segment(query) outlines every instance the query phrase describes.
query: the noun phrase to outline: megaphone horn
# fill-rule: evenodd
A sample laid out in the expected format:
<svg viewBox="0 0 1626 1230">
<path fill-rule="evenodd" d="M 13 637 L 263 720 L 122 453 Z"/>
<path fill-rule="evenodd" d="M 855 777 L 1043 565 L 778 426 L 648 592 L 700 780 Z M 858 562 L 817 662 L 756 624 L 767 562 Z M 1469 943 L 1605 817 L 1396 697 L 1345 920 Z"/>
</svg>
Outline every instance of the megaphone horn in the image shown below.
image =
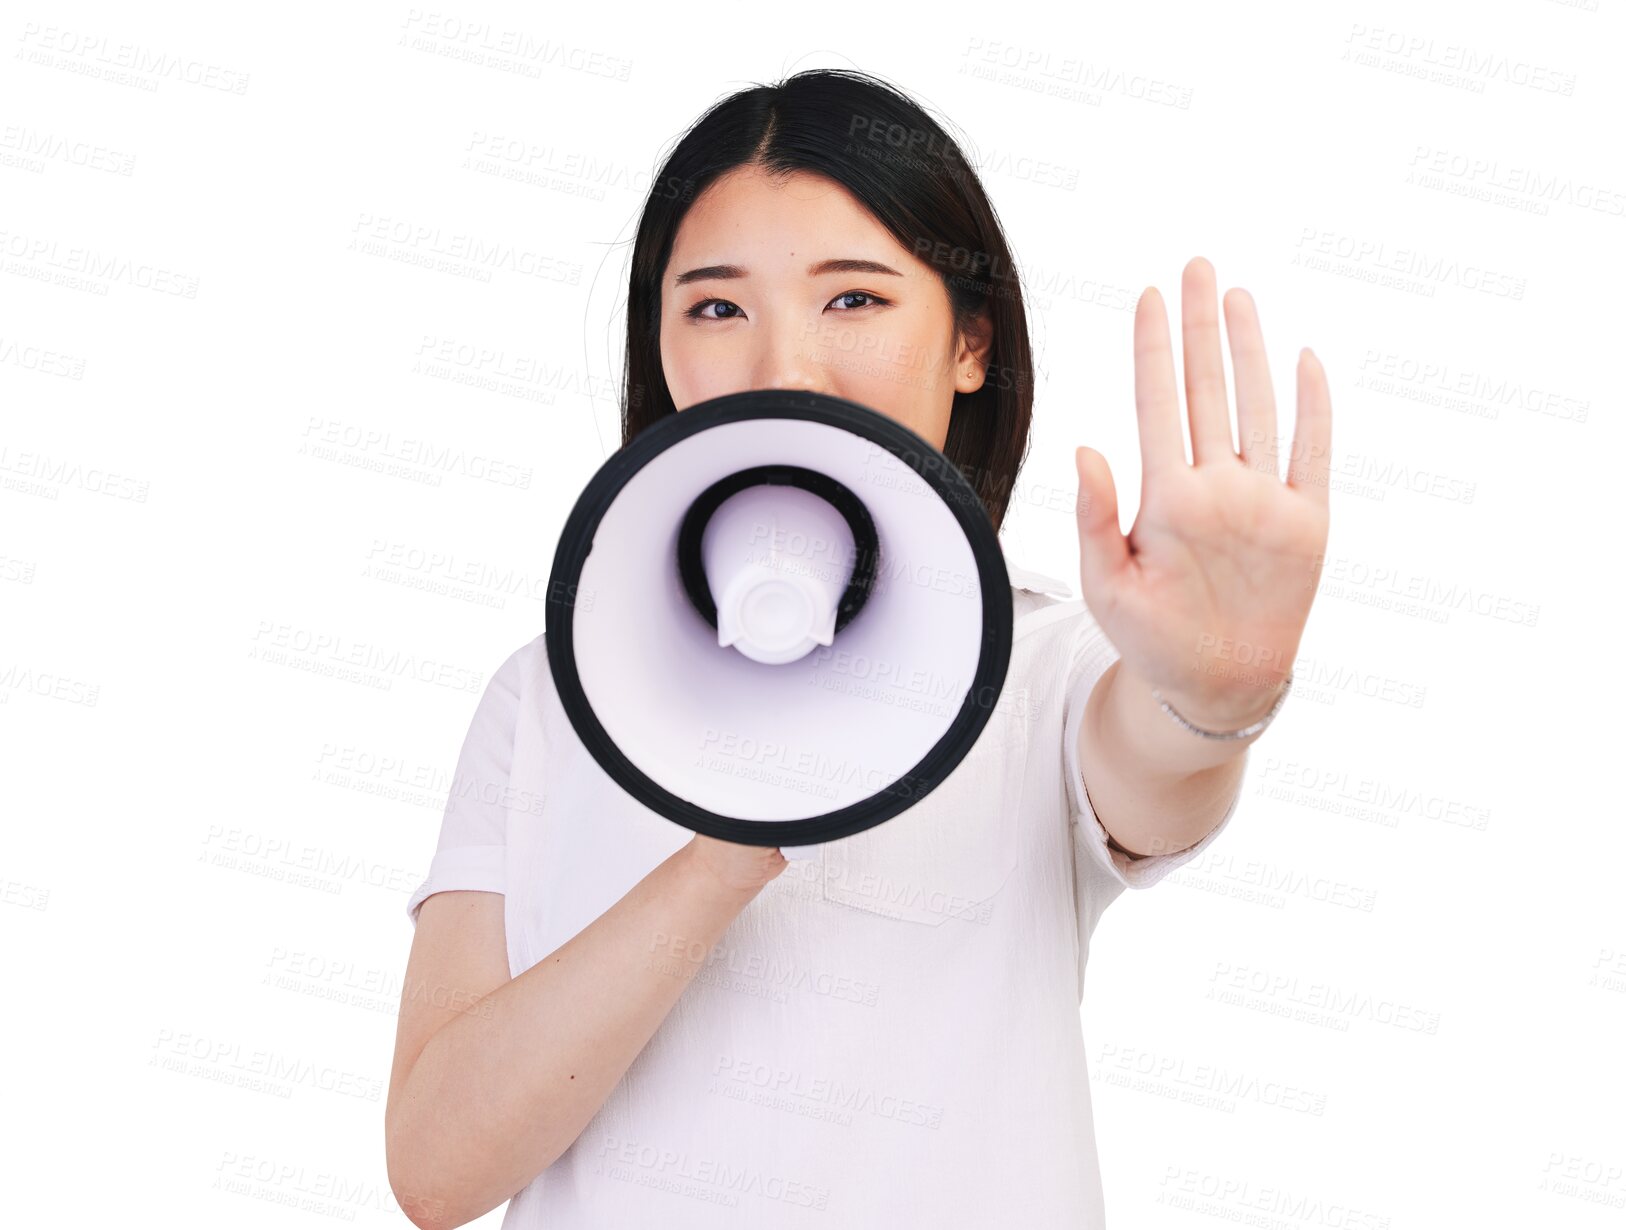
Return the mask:
<svg viewBox="0 0 1626 1230">
<path fill-rule="evenodd" d="M 966 480 L 939 450 L 897 421 L 847 399 L 790 390 L 760 390 L 721 396 L 663 417 L 613 454 L 591 478 L 566 520 L 554 558 L 546 602 L 546 655 L 562 708 L 591 757 L 628 795 L 674 823 L 715 838 L 792 850 L 861 832 L 919 803 L 959 765 L 989 720 L 1009 667 L 1012 632 L 1010 581 L 992 522 Z"/>
</svg>

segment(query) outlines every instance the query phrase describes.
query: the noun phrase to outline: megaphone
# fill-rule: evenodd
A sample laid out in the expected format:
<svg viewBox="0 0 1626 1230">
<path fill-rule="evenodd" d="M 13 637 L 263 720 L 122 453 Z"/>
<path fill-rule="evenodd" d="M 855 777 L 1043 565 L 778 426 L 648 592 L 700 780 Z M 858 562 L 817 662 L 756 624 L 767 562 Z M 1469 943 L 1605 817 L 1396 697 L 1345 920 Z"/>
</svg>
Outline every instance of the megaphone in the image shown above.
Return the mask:
<svg viewBox="0 0 1626 1230">
<path fill-rule="evenodd" d="M 843 398 L 792 390 L 759 390 L 720 396 L 659 419 L 610 457 L 588 482 L 566 520 L 552 565 L 545 610 L 547 657 L 561 705 L 589 754 L 627 794 L 679 825 L 713 838 L 780 848 L 792 858 L 890 819 L 924 799 L 967 755 L 990 718 L 1008 672 L 1012 640 L 1010 580 L 993 523 L 970 485 L 944 453 L 905 426 L 866 406 Z"/>
</svg>

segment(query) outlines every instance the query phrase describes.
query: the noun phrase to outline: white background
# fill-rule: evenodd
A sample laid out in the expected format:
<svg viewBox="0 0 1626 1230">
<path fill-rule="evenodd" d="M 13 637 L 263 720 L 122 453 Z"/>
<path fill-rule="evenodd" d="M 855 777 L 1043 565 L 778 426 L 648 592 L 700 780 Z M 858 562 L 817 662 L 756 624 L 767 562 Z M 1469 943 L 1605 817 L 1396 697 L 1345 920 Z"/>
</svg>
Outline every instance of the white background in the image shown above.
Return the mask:
<svg viewBox="0 0 1626 1230">
<path fill-rule="evenodd" d="M 288 5 L 256 9 L 25 3 L 0 9 L 0 891 L 8 1224 L 62 1225 L 133 1216 L 171 1226 L 405 1225 L 384 1178 L 382 1107 L 410 929 L 402 909 L 431 857 L 450 772 L 480 686 L 507 654 L 539 632 L 553 546 L 577 493 L 614 447 L 626 261 L 643 191 L 681 130 L 723 94 L 810 67 L 855 67 L 886 77 L 945 119 L 983 175 L 1029 286 L 1039 384 L 1033 446 L 1004 535 L 1013 560 L 1078 586 L 1072 448 L 1106 453 L 1129 526 L 1139 485 L 1130 336 L 1136 296 L 1154 284 L 1177 313 L 1181 267 L 1199 253 L 1258 300 L 1287 440 L 1298 348 L 1314 347 L 1333 385 L 1334 494 L 1328 559 L 1288 703 L 1254 753 L 1242 811 L 1209 857 L 1109 909 L 1093 944 L 1085 1015 L 1107 1205 L 1117 1226 L 1617 1225 L 1626 1202 L 1621 1039 L 1626 1033 L 1617 558 L 1626 179 L 1620 0 L 1488 4 L 932 6 L 905 16 L 827 8 Z M 475 278 L 411 262 L 459 237 L 521 254 Z M 491 466 L 492 480 L 424 459 L 379 469 L 423 446 Z M 352 244 L 373 227 L 439 238 Z"/>
</svg>

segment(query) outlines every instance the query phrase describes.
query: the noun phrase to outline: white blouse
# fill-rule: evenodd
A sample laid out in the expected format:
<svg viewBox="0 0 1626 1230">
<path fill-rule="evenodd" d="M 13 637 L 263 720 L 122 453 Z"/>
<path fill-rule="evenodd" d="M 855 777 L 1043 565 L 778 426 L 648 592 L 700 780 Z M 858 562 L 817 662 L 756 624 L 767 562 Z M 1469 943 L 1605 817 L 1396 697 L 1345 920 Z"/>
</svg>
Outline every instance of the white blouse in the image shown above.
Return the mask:
<svg viewBox="0 0 1626 1230">
<path fill-rule="evenodd" d="M 503 1230 L 989 1226 L 1096 1228 L 1105 1224 L 1080 1009 L 1089 939 L 1104 909 L 1127 887 L 1147 888 L 1206 848 L 1235 813 L 1236 801 L 1202 842 L 1178 853 L 1134 860 L 1110 848 L 1084 792 L 1076 741 L 1086 699 L 1118 653 L 1064 583 L 1008 564 L 1015 621 L 1011 662 L 1001 699 L 971 752 L 926 799 L 886 822 L 797 858 L 742 911 L 631 1067 L 569 1150 L 510 1200 Z M 586 750 L 560 707 L 540 634 L 507 657 L 483 692 L 462 748 L 429 874 L 407 903 L 409 918 L 431 893 L 471 888 L 504 894 L 509 971 L 515 978 L 584 929 L 693 836 L 621 792 Z M 673 966 L 686 941 L 678 934 L 653 941 L 648 961 Z"/>
</svg>

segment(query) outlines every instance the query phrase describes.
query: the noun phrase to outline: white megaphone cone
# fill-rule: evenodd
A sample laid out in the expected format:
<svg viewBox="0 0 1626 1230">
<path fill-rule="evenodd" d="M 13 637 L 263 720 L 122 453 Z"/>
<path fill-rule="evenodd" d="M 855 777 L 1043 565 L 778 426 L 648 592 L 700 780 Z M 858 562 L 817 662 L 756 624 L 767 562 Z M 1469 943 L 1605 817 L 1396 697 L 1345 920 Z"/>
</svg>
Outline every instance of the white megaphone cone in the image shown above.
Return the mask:
<svg viewBox="0 0 1626 1230">
<path fill-rule="evenodd" d="M 838 605 L 851 573 L 855 542 L 846 518 L 824 498 L 801 488 L 756 486 L 732 495 L 713 511 L 703 536 L 702 553 L 707 580 L 716 599 L 718 643 L 763 664 L 780 665 L 800 659 L 818 645 L 829 646 L 834 642 Z"/>
<path fill-rule="evenodd" d="M 578 498 L 561 534 L 547 590 L 547 660 L 561 707 L 587 753 L 631 798 L 666 820 L 713 838 L 780 848 L 789 858 L 868 829 L 918 804 L 952 773 L 985 728 L 1004 683 L 1011 655 L 1013 612 L 1009 579 L 989 511 L 955 464 L 909 428 L 857 402 L 793 390 L 756 390 L 713 398 L 659 419 L 606 461 Z M 617 819 L 582 814 L 580 824 L 615 823 Z"/>
</svg>

